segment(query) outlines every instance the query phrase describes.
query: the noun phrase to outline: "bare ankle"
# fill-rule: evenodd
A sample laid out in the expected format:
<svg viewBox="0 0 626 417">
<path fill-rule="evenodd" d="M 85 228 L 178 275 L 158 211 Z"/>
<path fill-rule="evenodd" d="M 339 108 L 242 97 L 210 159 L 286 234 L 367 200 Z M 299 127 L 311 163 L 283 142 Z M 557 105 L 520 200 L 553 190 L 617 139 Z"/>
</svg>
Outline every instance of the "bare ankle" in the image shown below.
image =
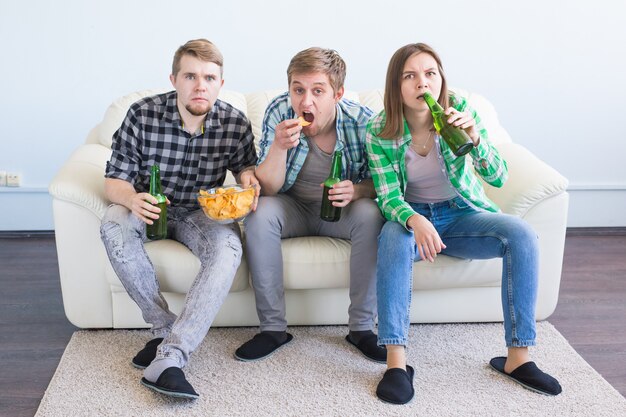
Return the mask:
<svg viewBox="0 0 626 417">
<path fill-rule="evenodd" d="M 506 373 L 511 373 L 517 368 L 525 363 L 530 361 L 529 351 L 527 347 L 508 347 L 508 353 L 507 358 L 504 369 Z"/>
<path fill-rule="evenodd" d="M 387 345 L 387 368 L 398 368 L 406 370 L 406 353 L 404 345 Z"/>
</svg>

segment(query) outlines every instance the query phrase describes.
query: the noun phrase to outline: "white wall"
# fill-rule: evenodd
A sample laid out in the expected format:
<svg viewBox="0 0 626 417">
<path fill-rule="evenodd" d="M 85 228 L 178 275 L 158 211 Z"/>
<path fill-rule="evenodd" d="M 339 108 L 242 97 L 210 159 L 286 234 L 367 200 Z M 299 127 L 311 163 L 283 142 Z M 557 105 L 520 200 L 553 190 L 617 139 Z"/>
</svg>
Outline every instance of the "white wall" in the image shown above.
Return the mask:
<svg viewBox="0 0 626 417">
<path fill-rule="evenodd" d="M 128 0 L 51 2 L 40 0 L 22 2 L 3 0 L 0 6 L 0 77 L 3 97 L 0 103 L 0 170 L 22 173 L 22 189 L 16 190 L 0 187 L 0 230 L 53 230 L 47 185 L 67 157 L 101 118 L 112 100 L 135 90 L 167 86 L 173 51 L 190 38 L 205 37 L 215 42 L 225 55 L 225 88 L 247 92 L 286 86 L 286 67 L 293 54 L 311 45 L 336 48 L 348 64 L 347 90 L 382 88 L 388 59 L 397 48 L 418 40 L 430 44 L 441 53 L 450 83 L 483 94 L 492 101 L 511 136 L 565 175 L 571 182 L 570 226 L 626 226 L 626 174 L 620 163 L 626 151 L 623 109 L 626 95 L 626 4 L 623 0 L 502 2 L 485 0 L 421 2 L 417 0 L 403 2 L 316 0 L 309 2 L 281 1 L 196 1 Z"/>
</svg>

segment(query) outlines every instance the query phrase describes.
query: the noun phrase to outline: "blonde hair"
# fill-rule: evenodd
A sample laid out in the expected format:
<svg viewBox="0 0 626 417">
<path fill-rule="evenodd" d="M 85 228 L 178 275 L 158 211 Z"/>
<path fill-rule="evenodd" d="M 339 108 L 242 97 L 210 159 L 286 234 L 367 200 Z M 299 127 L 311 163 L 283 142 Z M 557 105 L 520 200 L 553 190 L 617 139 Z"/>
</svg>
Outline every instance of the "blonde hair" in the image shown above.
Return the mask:
<svg viewBox="0 0 626 417">
<path fill-rule="evenodd" d="M 432 56 L 437 63 L 442 80 L 441 90 L 438 101 L 441 106 L 445 109 L 449 107 L 449 96 L 446 78 L 443 69 L 440 57 L 431 47 L 423 43 L 416 43 L 406 45 L 395 52 L 389 63 L 386 78 L 384 97 L 385 123 L 383 129 L 376 135 L 385 139 L 397 139 L 403 136 L 404 131 L 403 104 L 401 92 L 401 79 L 405 64 L 408 59 L 415 54 L 424 52 Z"/>
<path fill-rule="evenodd" d="M 174 56 L 172 66 L 172 74 L 175 78 L 180 70 L 180 61 L 184 55 L 189 55 L 206 62 L 212 62 L 216 64 L 220 67 L 220 75 L 223 75 L 223 56 L 217 47 L 209 41 L 205 39 L 197 39 L 195 40 L 191 40 L 179 47 Z"/>
<path fill-rule="evenodd" d="M 344 61 L 336 51 L 331 49 L 325 49 L 317 47 L 312 47 L 297 53 L 292 59 L 287 69 L 288 83 L 290 86 L 293 74 L 306 74 L 316 72 L 321 72 L 327 75 L 329 78 L 331 86 L 335 92 L 343 86 L 346 74 L 346 65 Z"/>
</svg>

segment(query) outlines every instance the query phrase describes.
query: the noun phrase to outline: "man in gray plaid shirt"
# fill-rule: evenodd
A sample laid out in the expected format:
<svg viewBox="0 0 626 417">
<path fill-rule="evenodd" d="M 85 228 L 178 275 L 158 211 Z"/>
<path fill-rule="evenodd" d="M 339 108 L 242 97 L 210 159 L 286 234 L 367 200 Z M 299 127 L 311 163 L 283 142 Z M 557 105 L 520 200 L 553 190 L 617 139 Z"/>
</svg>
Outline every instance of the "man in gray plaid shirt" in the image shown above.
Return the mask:
<svg viewBox="0 0 626 417">
<path fill-rule="evenodd" d="M 222 85 L 223 59 L 219 50 L 210 41 L 199 39 L 190 41 L 178 49 L 174 57 L 170 78 L 175 91 L 142 99 L 131 106 L 119 130 L 114 134 L 111 158 L 106 167 L 105 192 L 111 203 L 102 221 L 101 235 L 113 268 L 129 295 L 141 309 L 145 321 L 151 324 L 154 337 L 131 361 L 134 366 L 144 370 L 143 385 L 166 395 L 195 399 L 199 396 L 186 379 L 182 369 L 207 333 L 214 318 L 228 293 L 241 260 L 242 246 L 239 227 L 236 223 L 218 224 L 208 219 L 198 205 L 196 195 L 199 189 L 221 186 L 229 169 L 244 186 L 258 183 L 254 171 L 257 160 L 250 123 L 242 112 L 217 98 Z M 151 165 L 160 166 L 163 192 L 168 197 L 168 237 L 184 244 L 200 259 L 201 268 L 189 290 L 179 317 L 170 311 L 160 291 L 154 268 L 145 251 L 146 226 L 159 217 L 156 199 L 148 193 Z"/>
</svg>

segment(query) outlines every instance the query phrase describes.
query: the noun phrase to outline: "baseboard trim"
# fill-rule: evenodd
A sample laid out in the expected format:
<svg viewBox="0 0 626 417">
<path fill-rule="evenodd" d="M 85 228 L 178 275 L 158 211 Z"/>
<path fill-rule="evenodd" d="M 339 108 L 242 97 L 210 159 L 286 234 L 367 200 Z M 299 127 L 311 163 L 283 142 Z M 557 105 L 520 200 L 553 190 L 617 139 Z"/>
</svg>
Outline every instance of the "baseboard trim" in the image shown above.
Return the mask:
<svg viewBox="0 0 626 417">
<path fill-rule="evenodd" d="M 566 236 L 626 236 L 626 227 L 568 227 L 566 232 Z"/>
<path fill-rule="evenodd" d="M 626 236 L 626 227 L 568 227 L 566 230 L 566 236 Z M 52 230 L 32 231 L 0 231 L 0 239 L 17 238 L 42 237 L 54 237 L 56 231 Z"/>
<path fill-rule="evenodd" d="M 18 231 L 0 231 L 0 239 L 19 238 L 42 237 L 53 237 L 56 235 L 54 230 Z"/>
</svg>

